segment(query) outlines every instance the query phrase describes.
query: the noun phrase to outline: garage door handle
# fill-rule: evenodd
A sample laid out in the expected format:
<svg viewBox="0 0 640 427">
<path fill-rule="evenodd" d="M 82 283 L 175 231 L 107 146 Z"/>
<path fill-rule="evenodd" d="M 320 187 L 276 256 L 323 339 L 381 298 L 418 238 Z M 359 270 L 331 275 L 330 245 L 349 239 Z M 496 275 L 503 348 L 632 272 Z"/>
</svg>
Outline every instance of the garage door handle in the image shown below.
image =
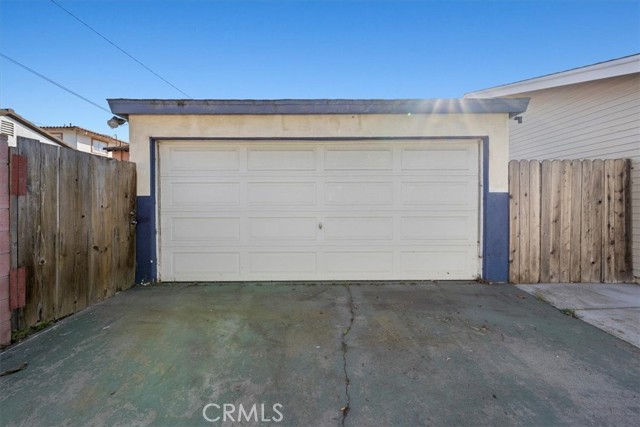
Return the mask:
<svg viewBox="0 0 640 427">
<path fill-rule="evenodd" d="M 319 229 L 322 230 L 323 225 L 322 225 L 321 221 L 318 225 Z"/>
</svg>

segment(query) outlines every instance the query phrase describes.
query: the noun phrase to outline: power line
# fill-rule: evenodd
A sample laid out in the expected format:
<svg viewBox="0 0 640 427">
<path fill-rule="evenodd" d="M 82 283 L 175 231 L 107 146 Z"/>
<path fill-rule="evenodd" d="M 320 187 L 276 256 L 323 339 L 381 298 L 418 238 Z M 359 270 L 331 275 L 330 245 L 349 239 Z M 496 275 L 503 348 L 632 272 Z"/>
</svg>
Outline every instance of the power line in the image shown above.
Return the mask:
<svg viewBox="0 0 640 427">
<path fill-rule="evenodd" d="M 62 6 L 54 0 L 50 0 L 52 3 L 68 14 L 90 30 L 99 36 L 107 42 L 127 56 L 134 61 L 157 77 L 164 82 L 187 97 L 187 98 L 192 99 L 188 94 L 183 91 L 151 69 L 139 60 L 124 50 L 105 36 L 93 28 L 88 24 L 75 15 L 71 12 Z"/>
<path fill-rule="evenodd" d="M 15 60 L 0 52 L 0 56 L 10 61 L 28 71 L 43 79 L 56 86 L 77 97 L 110 114 L 112 112 L 81 95 L 45 76 L 23 64 Z"/>
</svg>

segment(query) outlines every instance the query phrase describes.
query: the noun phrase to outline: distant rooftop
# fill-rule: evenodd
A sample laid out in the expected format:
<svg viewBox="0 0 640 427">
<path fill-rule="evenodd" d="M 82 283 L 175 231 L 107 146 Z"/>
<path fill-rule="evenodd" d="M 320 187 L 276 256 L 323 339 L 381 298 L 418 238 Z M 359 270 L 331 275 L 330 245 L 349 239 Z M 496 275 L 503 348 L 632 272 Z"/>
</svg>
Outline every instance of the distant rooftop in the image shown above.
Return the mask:
<svg viewBox="0 0 640 427">
<path fill-rule="evenodd" d="M 92 136 L 105 142 L 109 142 L 117 145 L 128 144 L 128 142 L 124 141 L 108 135 L 95 132 L 85 128 L 70 124 L 69 125 L 57 126 L 41 126 L 41 128 L 49 132 L 54 132 L 57 130 L 62 130 L 69 129 L 78 130 Z"/>
</svg>

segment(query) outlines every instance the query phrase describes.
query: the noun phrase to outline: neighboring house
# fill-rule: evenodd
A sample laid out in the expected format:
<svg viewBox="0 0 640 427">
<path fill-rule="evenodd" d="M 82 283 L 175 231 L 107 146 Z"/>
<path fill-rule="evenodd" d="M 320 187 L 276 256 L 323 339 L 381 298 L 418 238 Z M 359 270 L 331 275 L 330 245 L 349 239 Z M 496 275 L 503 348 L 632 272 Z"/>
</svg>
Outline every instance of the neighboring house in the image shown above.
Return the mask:
<svg viewBox="0 0 640 427">
<path fill-rule="evenodd" d="M 42 128 L 79 151 L 85 152 L 98 155 L 115 158 L 119 160 L 129 160 L 128 143 L 113 137 L 95 132 L 72 124 L 64 126 L 43 126 Z"/>
<path fill-rule="evenodd" d="M 527 99 L 456 100 L 154 100 L 110 99 L 111 112 L 129 120 L 131 155 L 137 170 L 137 281 L 180 281 L 462 279 L 482 278 L 491 281 L 508 280 L 508 119 L 527 110 Z"/>
<path fill-rule="evenodd" d="M 640 54 L 621 58 L 470 93 L 464 98 L 526 97 L 531 99 L 526 113 L 521 115 L 522 123 L 511 120 L 510 125 L 510 159 L 596 159 L 631 158 L 632 204 L 632 260 L 635 279 L 640 279 Z"/>
<path fill-rule="evenodd" d="M 46 144 L 68 147 L 70 146 L 64 142 L 59 138 L 51 134 L 17 114 L 13 109 L 0 109 L 0 134 L 6 135 L 9 146 L 16 147 L 19 138 L 26 138 L 36 140 Z"/>
</svg>

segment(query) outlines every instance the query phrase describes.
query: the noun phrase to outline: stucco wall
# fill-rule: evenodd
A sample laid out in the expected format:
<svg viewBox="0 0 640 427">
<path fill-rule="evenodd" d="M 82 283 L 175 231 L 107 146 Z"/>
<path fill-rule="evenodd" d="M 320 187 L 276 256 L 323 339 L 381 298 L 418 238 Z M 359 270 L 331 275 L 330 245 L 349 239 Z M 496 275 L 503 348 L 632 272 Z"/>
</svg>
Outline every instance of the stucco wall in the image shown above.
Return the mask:
<svg viewBox="0 0 640 427">
<path fill-rule="evenodd" d="M 488 170 L 483 169 L 485 198 L 483 212 L 483 265 L 482 278 L 492 281 L 507 281 L 508 275 L 508 114 L 438 114 L 394 115 L 129 115 L 130 143 L 130 160 L 137 163 L 138 196 L 137 201 L 137 261 L 136 282 L 157 280 L 156 262 L 157 258 L 156 241 L 157 236 L 155 196 L 152 192 L 151 161 L 153 157 L 150 146 L 151 139 L 202 138 L 291 138 L 428 137 L 480 137 L 484 142 L 481 147 L 484 157 L 488 151 Z"/>
<path fill-rule="evenodd" d="M 440 137 L 489 136 L 489 192 L 508 192 L 508 135 L 507 114 L 437 114 L 431 115 L 417 114 L 415 115 L 262 115 L 258 116 L 228 115 L 211 116 L 197 115 L 133 115 L 129 117 L 130 141 L 130 160 L 137 164 L 138 184 L 138 196 L 150 195 L 149 137 L 160 138 L 185 137 L 195 138 L 210 137 L 267 137 L 276 139 L 282 137 L 378 137 L 427 136 Z"/>
</svg>

